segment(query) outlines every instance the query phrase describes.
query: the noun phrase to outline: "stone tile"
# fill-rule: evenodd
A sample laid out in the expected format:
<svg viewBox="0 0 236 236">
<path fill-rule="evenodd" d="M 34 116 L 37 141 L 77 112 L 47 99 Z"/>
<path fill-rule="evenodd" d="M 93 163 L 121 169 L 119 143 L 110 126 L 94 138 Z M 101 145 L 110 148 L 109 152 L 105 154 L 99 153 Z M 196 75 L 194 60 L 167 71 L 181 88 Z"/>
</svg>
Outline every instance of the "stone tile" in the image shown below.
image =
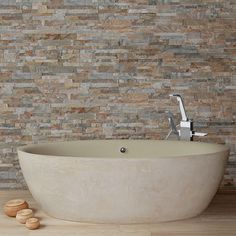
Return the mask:
<svg viewBox="0 0 236 236">
<path fill-rule="evenodd" d="M 24 144 L 50 141 L 103 138 L 163 139 L 168 132 L 168 123 L 164 112 L 167 108 L 172 111 L 178 121 L 179 115 L 177 104 L 169 99 L 168 94 L 172 92 L 182 93 L 189 116 L 194 119 L 196 129 L 210 134 L 202 141 L 225 143 L 231 148 L 231 155 L 221 188 L 236 188 L 235 159 L 236 144 L 235 113 L 236 94 L 235 55 L 235 2 L 223 0 L 205 2 L 170 0 L 140 0 L 136 1 L 128 0 L 81 0 L 1 0 L 0 5 L 0 131 L 0 188 L 26 188 L 16 155 L 16 148 Z"/>
</svg>

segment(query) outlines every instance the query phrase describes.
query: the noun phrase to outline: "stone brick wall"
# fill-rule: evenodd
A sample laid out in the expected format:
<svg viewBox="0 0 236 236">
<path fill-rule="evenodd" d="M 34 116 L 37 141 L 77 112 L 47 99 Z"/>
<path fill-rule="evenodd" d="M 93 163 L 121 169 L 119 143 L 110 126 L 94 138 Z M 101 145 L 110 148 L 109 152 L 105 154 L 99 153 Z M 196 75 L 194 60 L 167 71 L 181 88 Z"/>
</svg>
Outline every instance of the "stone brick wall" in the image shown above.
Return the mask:
<svg viewBox="0 0 236 236">
<path fill-rule="evenodd" d="M 18 163 L 16 148 L 24 144 L 63 140 L 90 139 L 163 139 L 169 131 L 165 110 L 169 108 L 175 115 L 177 121 L 180 117 L 177 103 L 169 99 L 168 94 L 174 92 L 181 93 L 184 97 L 189 117 L 195 119 L 195 129 L 210 134 L 201 140 L 209 142 L 224 143 L 231 147 L 231 155 L 222 185 L 223 188 L 236 188 L 236 127 L 235 123 L 236 109 L 236 66 L 235 62 L 236 48 L 236 2 L 232 0 L 113 0 L 0 0 L 0 7 L 0 188 L 26 188 Z"/>
</svg>

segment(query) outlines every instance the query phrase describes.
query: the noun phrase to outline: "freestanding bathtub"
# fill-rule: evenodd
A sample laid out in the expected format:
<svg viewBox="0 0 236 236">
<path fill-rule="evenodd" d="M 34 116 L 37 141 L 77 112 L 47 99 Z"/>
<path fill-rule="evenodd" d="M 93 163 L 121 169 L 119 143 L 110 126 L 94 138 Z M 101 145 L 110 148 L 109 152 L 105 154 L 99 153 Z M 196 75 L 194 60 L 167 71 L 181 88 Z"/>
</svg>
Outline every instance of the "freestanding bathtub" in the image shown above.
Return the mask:
<svg viewBox="0 0 236 236">
<path fill-rule="evenodd" d="M 35 199 L 46 213 L 54 217 L 66 220 L 99 223 L 151 223 L 183 219 L 196 216 L 202 212 L 209 204 L 216 192 L 222 178 L 229 151 L 227 147 L 223 145 L 194 142 L 172 141 L 137 140 L 95 140 L 93 141 L 78 141 L 31 145 L 20 147 L 18 153 L 21 167 L 30 191 Z"/>
</svg>

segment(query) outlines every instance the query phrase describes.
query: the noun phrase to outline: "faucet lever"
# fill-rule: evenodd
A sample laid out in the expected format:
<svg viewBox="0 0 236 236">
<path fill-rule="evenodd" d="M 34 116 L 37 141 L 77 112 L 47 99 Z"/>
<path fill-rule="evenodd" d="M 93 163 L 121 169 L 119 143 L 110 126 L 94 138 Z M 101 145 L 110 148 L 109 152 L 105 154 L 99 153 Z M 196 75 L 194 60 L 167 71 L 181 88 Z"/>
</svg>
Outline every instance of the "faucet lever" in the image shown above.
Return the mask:
<svg viewBox="0 0 236 236">
<path fill-rule="evenodd" d="M 192 136 L 196 136 L 200 137 L 207 136 L 208 133 L 204 133 L 192 131 Z"/>
<path fill-rule="evenodd" d="M 182 117 L 182 121 L 188 121 L 189 119 L 187 117 L 184 105 L 183 100 L 180 94 L 177 94 L 176 93 L 168 95 L 171 97 L 176 97 L 178 102 L 179 102 L 180 112 Z"/>
</svg>

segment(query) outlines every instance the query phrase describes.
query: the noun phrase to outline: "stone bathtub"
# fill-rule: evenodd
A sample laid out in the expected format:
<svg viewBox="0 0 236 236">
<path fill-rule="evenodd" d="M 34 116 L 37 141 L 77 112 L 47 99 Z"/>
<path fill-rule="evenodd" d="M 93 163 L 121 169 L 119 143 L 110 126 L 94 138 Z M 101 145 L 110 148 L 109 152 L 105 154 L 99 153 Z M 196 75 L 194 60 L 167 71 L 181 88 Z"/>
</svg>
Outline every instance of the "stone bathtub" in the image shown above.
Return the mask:
<svg viewBox="0 0 236 236">
<path fill-rule="evenodd" d="M 228 147 L 221 145 L 196 142 L 142 140 L 96 140 L 92 141 L 78 141 L 31 145 L 18 148 L 18 154 L 22 170 L 30 191 L 35 199 L 44 211 L 50 215 L 60 219 L 84 222 L 103 223 L 152 223 L 184 219 L 198 215 L 207 207 L 215 194 L 222 178 L 229 153 Z"/>
</svg>

